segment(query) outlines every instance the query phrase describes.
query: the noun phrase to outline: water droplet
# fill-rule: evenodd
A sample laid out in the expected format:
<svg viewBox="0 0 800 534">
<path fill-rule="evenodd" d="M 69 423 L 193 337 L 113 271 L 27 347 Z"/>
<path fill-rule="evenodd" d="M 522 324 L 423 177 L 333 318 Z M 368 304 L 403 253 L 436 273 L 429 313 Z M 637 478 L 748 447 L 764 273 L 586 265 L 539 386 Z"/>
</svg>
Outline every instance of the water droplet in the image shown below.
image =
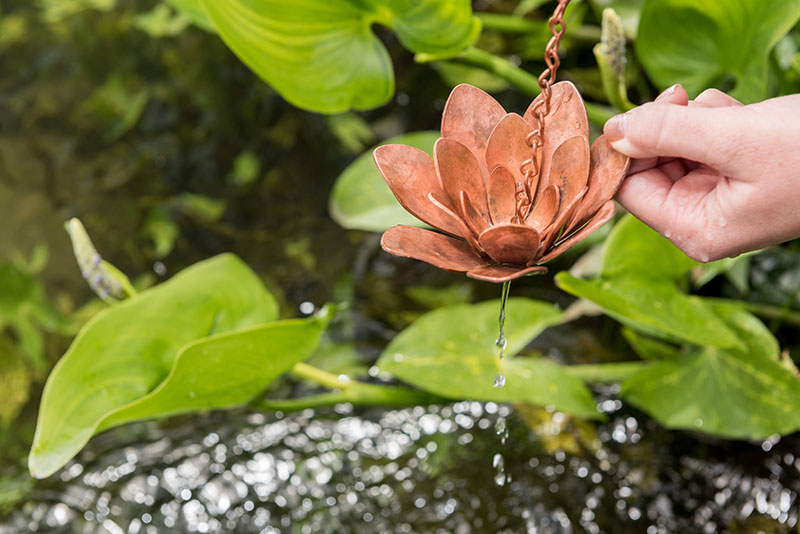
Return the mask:
<svg viewBox="0 0 800 534">
<path fill-rule="evenodd" d="M 501 388 L 505 387 L 506 382 L 506 378 L 502 373 L 498 373 L 495 378 L 493 386 L 495 388 Z"/>
<path fill-rule="evenodd" d="M 505 445 L 508 437 L 509 436 L 509 432 L 505 417 L 499 417 L 495 425 L 495 431 L 498 436 L 500 436 L 502 445 Z"/>
<path fill-rule="evenodd" d="M 193 399 L 196 397 L 196 393 L 194 391 L 190 391 L 192 392 L 189 392 L 189 397 Z"/>
<path fill-rule="evenodd" d="M 505 472 L 504 461 L 502 454 L 496 453 L 493 458 L 492 462 L 492 466 L 496 471 L 494 478 L 495 482 L 498 486 L 504 486 L 507 481 L 507 477 Z"/>
<path fill-rule="evenodd" d="M 663 236 L 668 239 L 670 238 L 672 234 L 671 231 L 667 230 L 665 232 L 664 230 Z"/>
<path fill-rule="evenodd" d="M 727 221 L 724 217 L 720 217 L 718 221 L 718 225 L 721 227 L 726 227 L 727 225 Z"/>
<path fill-rule="evenodd" d="M 393 358 L 395 362 L 399 362 L 398 363 L 403 361 L 403 355 L 401 354 L 395 354 Z"/>
<path fill-rule="evenodd" d="M 699 428 L 700 426 L 701 428 L 703 424 L 703 420 L 699 418 L 695 420 L 695 426 Z"/>
</svg>

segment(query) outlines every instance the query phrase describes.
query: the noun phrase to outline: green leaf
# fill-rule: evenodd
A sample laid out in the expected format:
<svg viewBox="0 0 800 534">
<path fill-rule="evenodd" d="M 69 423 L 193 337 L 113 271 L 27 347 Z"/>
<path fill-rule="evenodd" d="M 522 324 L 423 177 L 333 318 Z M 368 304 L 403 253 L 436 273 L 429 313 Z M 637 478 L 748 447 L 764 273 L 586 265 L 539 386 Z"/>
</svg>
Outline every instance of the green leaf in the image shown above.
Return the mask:
<svg viewBox="0 0 800 534">
<path fill-rule="evenodd" d="M 32 474 L 39 477 L 48 476 L 78 452 L 105 419 L 112 413 L 152 392 L 171 373 L 179 354 L 189 349 L 183 346 L 206 337 L 248 328 L 272 321 L 277 317 L 277 304 L 252 271 L 235 256 L 226 254 L 199 263 L 186 269 L 165 283 L 141 293 L 100 313 L 85 325 L 48 378 L 41 403 L 38 422 L 29 464 Z M 206 379 L 217 380 L 218 376 L 210 375 Z M 239 369 L 252 374 L 252 369 Z"/>
<path fill-rule="evenodd" d="M 658 360 L 676 357 L 679 353 L 678 348 L 662 341 L 639 333 L 634 330 L 627 328 L 623 328 L 622 333 L 624 338 L 639 357 L 644 360 Z"/>
<path fill-rule="evenodd" d="M 244 404 L 266 388 L 270 383 L 296 363 L 305 359 L 316 349 L 327 322 L 324 318 L 278 321 L 235 332 L 216 335 L 190 343 L 181 349 L 167 378 L 151 393 L 108 415 L 99 426 L 99 431 L 134 420 L 214 408 L 229 408 Z"/>
<path fill-rule="evenodd" d="M 214 33 L 215 31 L 213 24 L 206 14 L 202 4 L 202 0 L 163 0 L 169 5 L 189 18 L 193 24 L 209 32 Z"/>
<path fill-rule="evenodd" d="M 593 280 L 585 280 L 574 277 L 566 272 L 559 272 L 555 278 L 556 284 L 563 290 L 576 296 L 587 299 L 602 307 L 607 314 L 627 326 L 648 334 L 672 340 L 688 341 L 698 345 L 708 344 L 721 347 L 735 346 L 741 344 L 733 333 L 714 312 L 712 308 L 701 297 L 686 295 L 678 290 L 674 282 L 648 277 L 640 273 L 631 272 L 627 275 L 609 278 L 603 276 Z"/>
<path fill-rule="evenodd" d="M 221 37 L 237 56 L 288 101 L 297 107 L 321 113 L 336 113 L 353 109 L 370 109 L 386 103 L 394 92 L 394 78 L 390 55 L 370 27 L 377 22 L 393 29 L 404 46 L 412 51 L 452 56 L 471 44 L 480 33 L 480 23 L 473 17 L 469 0 L 340 0 L 331 2 L 326 0 L 202 0 L 202 4 Z"/>
<path fill-rule="evenodd" d="M 698 264 L 655 231 L 629 214 L 617 223 L 606 241 L 603 258 L 602 273 L 609 277 L 635 272 L 644 273 L 653 278 L 676 280 Z"/>
<path fill-rule="evenodd" d="M 344 228 L 380 232 L 398 224 L 426 226 L 405 210 L 396 199 L 378 171 L 373 160 L 372 154 L 377 145 L 354 160 L 339 176 L 332 190 L 329 203 L 329 211 L 333 219 Z M 439 132 L 431 131 L 425 131 L 406 134 L 392 138 L 380 144 L 403 144 L 418 148 L 432 154 L 434 141 L 439 137 Z"/>
<path fill-rule="evenodd" d="M 800 401 L 800 383 L 795 375 L 780 363 L 777 356 L 777 341 L 755 317 L 735 306 L 725 304 L 718 310 L 731 328 L 736 331 L 747 344 L 747 350 L 717 348 L 713 347 L 698 348 L 672 359 L 663 360 L 644 369 L 623 384 L 622 395 L 630 402 L 647 412 L 667 427 L 693 429 L 730 438 L 744 438 L 759 439 L 775 434 L 785 434 L 800 429 L 800 413 L 795 409 Z"/>
<path fill-rule="evenodd" d="M 555 276 L 556 284 L 565 291 L 598 304 L 611 316 L 628 326 L 651 335 L 687 341 L 700 345 L 710 344 L 721 347 L 740 346 L 739 340 L 703 299 L 685 294 L 678 289 L 678 285 L 687 271 L 697 264 L 668 241 L 630 215 L 621 220 L 613 229 L 606 242 L 601 276 L 592 280 L 581 280 L 564 271 Z"/>
<path fill-rule="evenodd" d="M 511 357 L 521 350 L 544 329 L 561 321 L 561 313 L 550 304 L 523 298 L 512 298 L 507 302 L 505 332 L 508 343 L 505 360 L 500 361 L 495 343 L 498 330 L 499 299 L 474 305 L 462 305 L 438 309 L 424 315 L 395 337 L 380 357 L 377 367 L 417 387 L 443 397 L 457 399 L 468 398 L 501 402 L 526 402 L 538 405 L 551 405 L 562 411 L 588 417 L 599 417 L 594 400 L 590 392 L 579 379 L 569 376 L 559 365 L 543 359 L 528 357 Z M 506 386 L 501 388 L 493 387 L 495 377 L 499 372 L 506 376 Z"/>
<path fill-rule="evenodd" d="M 707 87 L 719 85 L 732 77 L 736 85 L 732 95 L 747 103 L 762 100 L 767 96 L 768 58 L 769 52 L 779 39 L 793 27 L 800 17 L 800 2 L 779 0 L 730 0 L 723 2 L 687 0 L 645 0 L 642 9 L 636 49 L 639 58 L 653 81 L 662 88 L 678 82 L 682 83 L 692 98 Z"/>
</svg>

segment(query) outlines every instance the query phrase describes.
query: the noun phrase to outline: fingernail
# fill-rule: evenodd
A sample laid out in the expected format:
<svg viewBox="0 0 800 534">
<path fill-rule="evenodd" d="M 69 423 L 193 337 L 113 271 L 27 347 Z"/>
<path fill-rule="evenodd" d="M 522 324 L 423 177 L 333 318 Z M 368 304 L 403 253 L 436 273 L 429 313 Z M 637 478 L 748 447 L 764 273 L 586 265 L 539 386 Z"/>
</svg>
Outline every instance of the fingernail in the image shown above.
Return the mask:
<svg viewBox="0 0 800 534">
<path fill-rule="evenodd" d="M 604 134 L 609 141 L 612 142 L 618 140 L 623 139 L 625 135 L 625 126 L 627 121 L 630 116 L 630 111 L 622 114 L 614 116 L 607 121 L 604 126 Z"/>
<path fill-rule="evenodd" d="M 668 98 L 675 92 L 679 85 L 676 83 L 666 89 L 661 93 L 657 97 L 654 101 L 657 102 L 664 100 Z"/>
</svg>

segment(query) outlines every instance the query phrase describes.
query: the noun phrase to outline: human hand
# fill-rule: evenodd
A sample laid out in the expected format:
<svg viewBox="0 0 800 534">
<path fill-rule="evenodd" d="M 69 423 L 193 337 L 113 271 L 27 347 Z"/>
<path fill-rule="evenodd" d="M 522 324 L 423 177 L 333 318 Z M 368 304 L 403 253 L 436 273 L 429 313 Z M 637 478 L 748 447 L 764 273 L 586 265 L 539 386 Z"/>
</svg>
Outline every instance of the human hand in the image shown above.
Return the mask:
<svg viewBox="0 0 800 534">
<path fill-rule="evenodd" d="M 800 237 L 800 95 L 784 96 L 745 106 L 717 89 L 706 90 L 692 102 L 679 84 L 665 91 L 653 102 L 612 118 L 606 123 L 604 132 L 614 148 L 634 159 L 616 198 L 626 209 L 671 241 L 693 259 L 704 262 L 736 255 Z"/>
</svg>

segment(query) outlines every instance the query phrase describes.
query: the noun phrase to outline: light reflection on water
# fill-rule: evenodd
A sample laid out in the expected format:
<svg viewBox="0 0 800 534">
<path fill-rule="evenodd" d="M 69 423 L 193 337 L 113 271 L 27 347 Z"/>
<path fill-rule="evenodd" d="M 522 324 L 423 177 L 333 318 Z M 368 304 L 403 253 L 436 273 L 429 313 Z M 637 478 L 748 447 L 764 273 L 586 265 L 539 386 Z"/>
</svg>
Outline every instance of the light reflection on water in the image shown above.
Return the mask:
<svg viewBox="0 0 800 534">
<path fill-rule="evenodd" d="M 799 461 L 789 452 L 792 438 L 772 443 L 768 453 L 757 446 L 738 446 L 751 461 L 729 456 L 728 443 L 698 442 L 686 435 L 673 438 L 646 419 L 621 411 L 619 401 L 605 396 L 598 406 L 610 416 L 581 451 L 548 448 L 510 407 L 464 401 L 450 405 L 387 411 L 355 411 L 347 405 L 322 415 L 309 410 L 284 416 L 277 414 L 215 413 L 205 417 L 173 419 L 169 424 L 143 423 L 112 431 L 94 439 L 81 457 L 36 489 L 31 499 L 0 524 L 0 534 L 23 532 L 156 534 L 161 532 L 244 533 L 428 532 L 465 534 L 473 532 L 538 533 L 613 533 L 723 532 L 735 525 L 767 522 L 767 531 L 795 526 Z M 493 458 L 501 452 L 507 480 L 502 486 L 496 485 Z M 556 435 L 563 424 L 564 417 L 556 413 L 539 430 Z M 496 429 L 503 424 L 507 442 L 502 446 Z"/>
</svg>

